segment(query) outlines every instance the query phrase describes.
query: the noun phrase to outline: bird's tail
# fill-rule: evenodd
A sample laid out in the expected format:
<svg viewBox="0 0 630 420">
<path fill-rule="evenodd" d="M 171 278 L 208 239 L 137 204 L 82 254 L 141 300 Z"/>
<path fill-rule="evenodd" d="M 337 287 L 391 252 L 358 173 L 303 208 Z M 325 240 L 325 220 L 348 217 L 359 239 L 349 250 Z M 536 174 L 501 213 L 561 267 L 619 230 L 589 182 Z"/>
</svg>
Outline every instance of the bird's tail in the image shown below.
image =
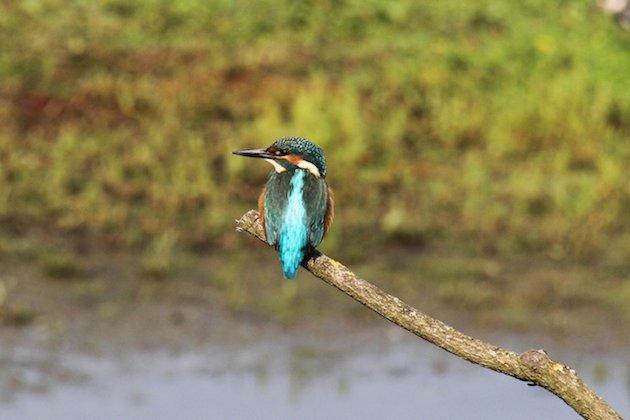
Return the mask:
<svg viewBox="0 0 630 420">
<path fill-rule="evenodd" d="M 304 247 L 305 240 L 301 243 L 294 237 L 289 237 L 289 240 L 284 241 L 280 240 L 279 253 L 280 259 L 283 269 L 284 276 L 288 279 L 293 279 L 295 278 L 300 265 L 305 255 L 305 245 Z M 306 239 L 305 235 L 304 239 Z"/>
</svg>

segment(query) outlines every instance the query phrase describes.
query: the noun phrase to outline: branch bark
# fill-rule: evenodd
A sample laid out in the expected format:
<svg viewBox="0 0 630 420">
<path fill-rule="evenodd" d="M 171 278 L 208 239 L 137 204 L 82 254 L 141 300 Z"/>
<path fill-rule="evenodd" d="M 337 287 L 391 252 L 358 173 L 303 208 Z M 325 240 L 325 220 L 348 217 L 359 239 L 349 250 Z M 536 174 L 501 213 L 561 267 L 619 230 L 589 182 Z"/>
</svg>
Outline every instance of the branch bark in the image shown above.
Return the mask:
<svg viewBox="0 0 630 420">
<path fill-rule="evenodd" d="M 342 264 L 322 254 L 318 254 L 307 261 L 304 267 L 318 278 L 342 291 L 352 298 L 397 325 L 409 331 L 423 339 L 467 361 L 513 377 L 522 381 L 545 388 L 563 400 L 580 415 L 587 419 L 621 419 L 620 415 L 605 401 L 590 389 L 572 368 L 550 358 L 544 350 L 532 350 L 519 354 L 466 335 L 450 326 L 406 304 L 396 297 L 388 294 L 357 276 Z M 266 243 L 258 212 L 251 209 L 237 221 L 237 231 L 247 233 Z"/>
</svg>

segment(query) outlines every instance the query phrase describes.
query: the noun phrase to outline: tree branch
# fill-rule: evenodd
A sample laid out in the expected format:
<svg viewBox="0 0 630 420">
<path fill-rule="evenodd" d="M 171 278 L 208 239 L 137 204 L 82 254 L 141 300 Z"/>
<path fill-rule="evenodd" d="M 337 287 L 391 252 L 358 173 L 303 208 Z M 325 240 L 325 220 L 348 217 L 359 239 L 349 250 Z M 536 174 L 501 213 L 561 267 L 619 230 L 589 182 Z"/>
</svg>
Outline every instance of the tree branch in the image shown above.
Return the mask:
<svg viewBox="0 0 630 420">
<path fill-rule="evenodd" d="M 620 415 L 601 398 L 590 389 L 573 369 L 548 357 L 544 350 L 532 350 L 519 354 L 484 342 L 478 339 L 468 336 L 436 319 L 406 304 L 396 297 L 386 293 L 370 283 L 358 277 L 342 264 L 322 254 L 318 254 L 307 261 L 305 268 L 317 277 L 340 290 L 367 307 L 390 321 L 429 342 L 465 360 L 544 388 L 548 390 L 563 400 L 579 414 L 588 419 L 621 419 Z M 265 242 L 264 235 L 257 210 L 250 210 L 237 221 L 237 231 L 248 233 Z"/>
</svg>

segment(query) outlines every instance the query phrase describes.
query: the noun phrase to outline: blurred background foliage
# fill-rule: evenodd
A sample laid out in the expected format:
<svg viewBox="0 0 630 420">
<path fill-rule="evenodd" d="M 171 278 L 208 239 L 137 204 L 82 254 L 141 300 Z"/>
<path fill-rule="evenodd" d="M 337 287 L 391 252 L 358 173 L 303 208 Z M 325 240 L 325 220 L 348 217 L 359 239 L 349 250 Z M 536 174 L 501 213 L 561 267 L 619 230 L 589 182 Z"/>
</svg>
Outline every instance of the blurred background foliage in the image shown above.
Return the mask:
<svg viewBox="0 0 630 420">
<path fill-rule="evenodd" d="M 235 247 L 232 221 L 253 206 L 270 167 L 230 155 L 234 149 L 266 146 L 280 136 L 303 135 L 323 146 L 329 160 L 329 181 L 336 193 L 337 220 L 323 249 L 353 258 L 384 243 L 430 246 L 450 243 L 484 253 L 544 253 L 560 259 L 603 259 L 624 262 L 630 255 L 630 183 L 626 170 L 630 161 L 630 33 L 622 30 L 591 1 L 494 0 L 425 2 L 356 0 L 293 1 L 211 0 L 137 0 L 4 0 L 0 5 L 0 207 L 2 248 L 16 248 L 16 238 L 89 240 L 99 246 L 142 251 L 148 268 L 160 271 L 174 250 L 205 250 L 214 247 Z"/>
</svg>

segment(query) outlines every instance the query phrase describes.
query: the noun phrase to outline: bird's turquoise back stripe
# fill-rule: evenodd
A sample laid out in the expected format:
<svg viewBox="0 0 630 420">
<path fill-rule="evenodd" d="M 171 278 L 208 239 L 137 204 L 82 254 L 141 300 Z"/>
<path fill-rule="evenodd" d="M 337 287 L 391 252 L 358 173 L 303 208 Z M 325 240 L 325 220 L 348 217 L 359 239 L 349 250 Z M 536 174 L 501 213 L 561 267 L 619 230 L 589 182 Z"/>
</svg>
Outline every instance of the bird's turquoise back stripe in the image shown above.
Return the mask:
<svg viewBox="0 0 630 420">
<path fill-rule="evenodd" d="M 304 257 L 304 252 L 308 236 L 306 213 L 303 196 L 305 170 L 296 170 L 290 181 L 290 191 L 288 197 L 287 204 L 281 229 L 279 243 L 279 252 L 284 274 L 289 280 L 295 277 L 301 262 Z"/>
</svg>

